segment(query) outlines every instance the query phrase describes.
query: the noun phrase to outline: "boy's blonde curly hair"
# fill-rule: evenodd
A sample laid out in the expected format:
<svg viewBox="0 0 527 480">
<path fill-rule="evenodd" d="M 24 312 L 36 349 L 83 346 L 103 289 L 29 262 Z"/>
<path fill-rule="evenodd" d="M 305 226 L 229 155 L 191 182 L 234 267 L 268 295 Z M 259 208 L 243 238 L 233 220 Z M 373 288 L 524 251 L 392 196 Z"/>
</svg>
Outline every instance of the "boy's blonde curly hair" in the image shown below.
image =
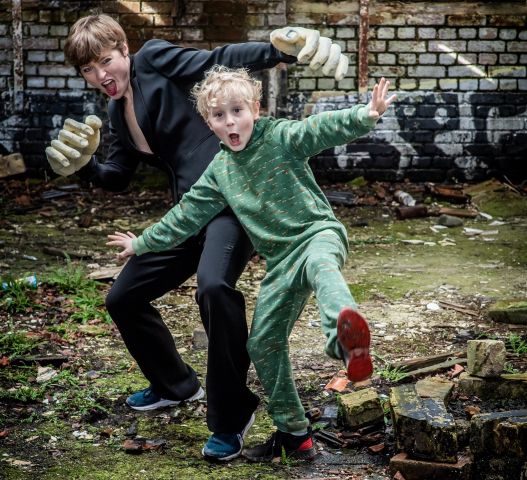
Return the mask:
<svg viewBox="0 0 527 480">
<path fill-rule="evenodd" d="M 252 109 L 256 102 L 260 101 L 262 94 L 262 82 L 250 76 L 248 70 L 244 68 L 238 68 L 234 69 L 219 65 L 216 65 L 206 72 L 204 80 L 194 86 L 191 93 L 196 105 L 196 107 L 201 116 L 206 120 L 211 109 L 217 107 L 220 101 L 223 102 L 229 99 L 241 99 L 248 102 Z"/>
</svg>

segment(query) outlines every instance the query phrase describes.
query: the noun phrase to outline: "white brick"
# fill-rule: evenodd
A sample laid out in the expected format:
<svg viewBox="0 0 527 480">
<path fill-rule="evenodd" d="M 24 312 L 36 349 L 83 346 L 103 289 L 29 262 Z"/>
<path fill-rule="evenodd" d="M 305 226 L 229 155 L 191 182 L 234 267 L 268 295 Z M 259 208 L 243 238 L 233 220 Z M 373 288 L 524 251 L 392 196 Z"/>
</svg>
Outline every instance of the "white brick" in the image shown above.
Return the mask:
<svg viewBox="0 0 527 480">
<path fill-rule="evenodd" d="M 437 30 L 433 28 L 419 28 L 418 31 L 418 38 L 421 39 L 435 39 L 437 35 Z"/>
<path fill-rule="evenodd" d="M 420 54 L 419 57 L 419 63 L 422 64 L 433 64 L 437 63 L 437 55 L 435 54 Z"/>
<path fill-rule="evenodd" d="M 446 73 L 445 67 L 439 66 L 418 66 L 416 67 L 408 67 L 408 76 L 413 77 L 417 77 L 421 78 L 430 77 L 444 78 Z"/>
<path fill-rule="evenodd" d="M 444 40 L 453 40 L 457 38 L 457 34 L 456 29 L 452 28 L 443 28 L 438 30 L 438 38 Z"/>
<path fill-rule="evenodd" d="M 414 39 L 416 35 L 416 31 L 414 27 L 404 27 L 402 28 L 398 28 L 397 31 L 397 37 L 400 39 Z"/>
<path fill-rule="evenodd" d="M 439 86 L 441 90 L 457 90 L 458 86 L 458 80 L 454 79 L 439 79 Z"/>
<path fill-rule="evenodd" d="M 478 80 L 474 79 L 460 79 L 459 82 L 459 89 L 465 91 L 476 91 L 478 88 Z"/>
<path fill-rule="evenodd" d="M 513 79 L 500 79 L 499 82 L 499 90 L 510 91 L 517 90 L 517 80 Z"/>
<path fill-rule="evenodd" d="M 458 30 L 459 38 L 464 39 L 473 39 L 477 37 L 477 30 L 474 28 L 462 28 Z"/>
<path fill-rule="evenodd" d="M 514 29 L 501 29 L 499 32 L 499 38 L 503 40 L 512 40 L 516 39 L 517 35 L 517 31 Z"/>
<path fill-rule="evenodd" d="M 380 39 L 394 39 L 395 37 L 395 29 L 390 27 L 379 27 L 377 31 L 377 38 Z"/>
<path fill-rule="evenodd" d="M 468 51 L 475 52 L 505 52 L 506 43 L 504 41 L 496 40 L 490 41 L 468 41 Z"/>
<path fill-rule="evenodd" d="M 43 77 L 26 77 L 26 84 L 28 88 L 44 88 L 45 86 L 45 78 Z"/>
</svg>

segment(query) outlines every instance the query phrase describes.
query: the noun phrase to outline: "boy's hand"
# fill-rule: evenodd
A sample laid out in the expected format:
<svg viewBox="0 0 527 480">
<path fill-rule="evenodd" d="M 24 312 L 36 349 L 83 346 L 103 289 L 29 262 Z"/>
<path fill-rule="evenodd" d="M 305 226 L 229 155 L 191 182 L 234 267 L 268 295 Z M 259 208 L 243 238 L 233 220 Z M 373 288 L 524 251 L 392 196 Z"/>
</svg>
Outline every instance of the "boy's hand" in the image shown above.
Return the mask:
<svg viewBox="0 0 527 480">
<path fill-rule="evenodd" d="M 388 98 L 386 98 L 390 83 L 389 81 L 382 77 L 379 83 L 375 85 L 373 89 L 372 98 L 369 104 L 370 111 L 369 112 L 369 117 L 376 120 L 386 111 L 390 104 L 394 102 L 397 97 L 395 93 Z"/>
<path fill-rule="evenodd" d="M 65 120 L 63 128 L 59 133 L 58 139 L 51 141 L 51 146 L 47 147 L 45 152 L 49 163 L 54 172 L 62 176 L 67 176 L 72 174 L 77 171 L 88 163 L 93 153 L 97 150 L 100 140 L 100 129 L 102 125 L 102 121 L 95 115 L 90 115 L 85 118 L 84 123 L 78 122 L 69 118 Z"/>
<path fill-rule="evenodd" d="M 120 260 L 135 254 L 132 244 L 133 239 L 138 238 L 133 233 L 128 231 L 128 233 L 116 232 L 112 235 L 108 235 L 107 237 L 110 241 L 106 243 L 106 245 L 113 246 L 121 247 L 123 250 L 116 255 Z"/>
<path fill-rule="evenodd" d="M 340 80 L 346 75 L 348 68 L 349 60 L 347 56 L 341 54 L 341 47 L 326 37 L 321 37 L 319 31 L 300 27 L 284 27 L 271 32 L 270 37 L 271 43 L 279 50 L 287 55 L 296 56 L 299 62 L 305 62 L 310 61 L 310 69 L 317 70 L 322 66 L 322 70 L 325 75 L 334 74 L 335 80 Z"/>
</svg>

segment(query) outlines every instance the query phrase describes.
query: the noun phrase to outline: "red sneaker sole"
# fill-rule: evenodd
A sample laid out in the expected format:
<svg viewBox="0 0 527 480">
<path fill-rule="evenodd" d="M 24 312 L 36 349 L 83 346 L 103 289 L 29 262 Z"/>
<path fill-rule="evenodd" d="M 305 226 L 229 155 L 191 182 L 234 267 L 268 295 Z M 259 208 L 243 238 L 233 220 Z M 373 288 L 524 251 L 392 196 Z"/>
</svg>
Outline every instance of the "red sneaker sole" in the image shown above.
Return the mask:
<svg viewBox="0 0 527 480">
<path fill-rule="evenodd" d="M 354 382 L 360 381 L 370 377 L 373 372 L 373 366 L 371 358 L 369 354 L 370 338 L 370 333 L 368 324 L 364 317 L 354 310 L 348 307 L 344 307 L 340 312 L 337 324 L 337 334 L 339 341 L 344 349 L 346 349 L 349 356 L 349 361 L 347 367 L 347 375 L 348 379 Z"/>
</svg>

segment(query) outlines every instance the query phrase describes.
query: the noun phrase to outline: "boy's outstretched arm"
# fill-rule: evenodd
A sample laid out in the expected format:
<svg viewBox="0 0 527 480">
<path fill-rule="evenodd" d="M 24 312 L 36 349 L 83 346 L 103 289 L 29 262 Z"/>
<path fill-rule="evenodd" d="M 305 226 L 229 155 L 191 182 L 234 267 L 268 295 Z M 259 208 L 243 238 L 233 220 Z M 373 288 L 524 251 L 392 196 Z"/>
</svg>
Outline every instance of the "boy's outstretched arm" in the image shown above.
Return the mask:
<svg viewBox="0 0 527 480">
<path fill-rule="evenodd" d="M 376 83 L 373 89 L 372 96 L 371 100 L 369 104 L 369 117 L 374 120 L 378 120 L 384 113 L 386 111 L 390 104 L 394 102 L 397 98 L 396 94 L 392 94 L 389 98 L 386 98 L 388 93 L 390 82 L 383 77 L 382 77 L 378 84 Z"/>
<path fill-rule="evenodd" d="M 134 255 L 135 251 L 133 247 L 133 239 L 137 238 L 136 235 L 129 231 L 126 233 L 116 232 L 112 235 L 108 235 L 107 237 L 110 241 L 107 242 L 106 245 L 110 246 L 114 246 L 121 247 L 123 250 L 117 254 L 117 258 L 122 259 Z"/>
</svg>

